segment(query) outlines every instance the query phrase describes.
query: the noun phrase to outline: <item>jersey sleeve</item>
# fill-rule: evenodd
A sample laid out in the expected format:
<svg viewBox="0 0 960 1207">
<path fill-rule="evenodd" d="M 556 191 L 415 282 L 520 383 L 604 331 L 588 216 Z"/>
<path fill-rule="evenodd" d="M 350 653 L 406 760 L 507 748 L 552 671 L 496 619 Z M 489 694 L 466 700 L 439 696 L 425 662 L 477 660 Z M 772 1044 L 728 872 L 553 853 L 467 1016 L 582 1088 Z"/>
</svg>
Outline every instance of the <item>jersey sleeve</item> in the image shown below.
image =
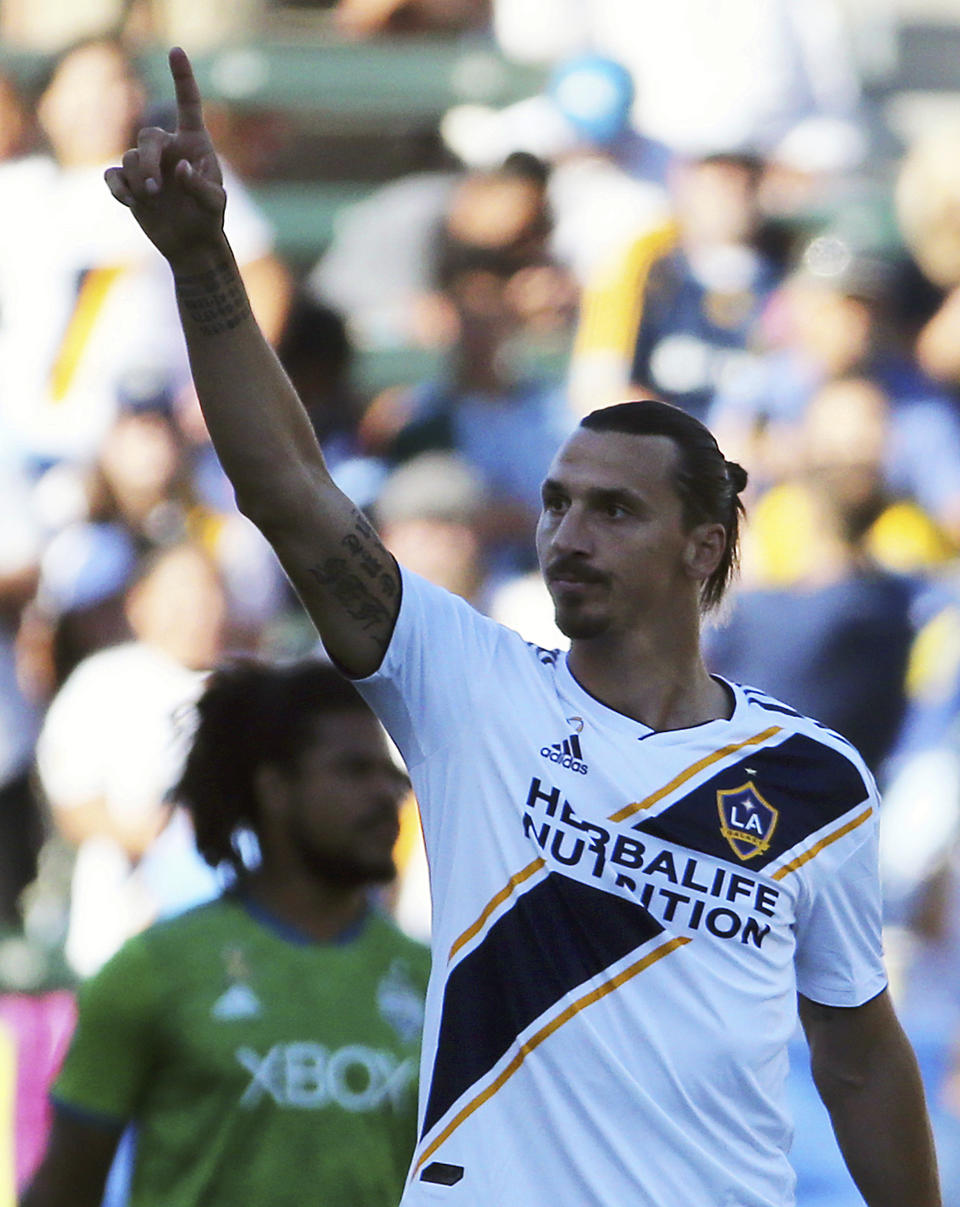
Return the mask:
<svg viewBox="0 0 960 1207">
<path fill-rule="evenodd" d="M 78 1022 L 60 1073 L 52 1089 L 52 1099 L 60 1106 L 109 1122 L 124 1123 L 134 1116 L 154 1059 L 160 1015 L 157 988 L 143 934 L 129 941 L 100 971 L 81 986 L 78 995 Z"/>
<path fill-rule="evenodd" d="M 810 862 L 811 872 L 798 910 L 795 966 L 798 992 L 814 1001 L 827 1006 L 854 1007 L 869 1001 L 886 987 L 887 978 L 883 960 L 881 921 L 881 898 L 878 865 L 878 802 L 873 795 L 863 806 L 870 809 L 869 817 L 838 840 L 825 846 Z M 858 813 L 844 824 L 853 827 Z"/>
<path fill-rule="evenodd" d="M 382 721 L 411 769 L 454 739 L 477 720 L 475 702 L 490 695 L 484 690 L 497 648 L 508 635 L 520 639 L 458 597 L 407 570 L 402 570 L 402 598 L 397 622 L 381 667 L 373 675 L 355 682 L 358 689 Z"/>
</svg>

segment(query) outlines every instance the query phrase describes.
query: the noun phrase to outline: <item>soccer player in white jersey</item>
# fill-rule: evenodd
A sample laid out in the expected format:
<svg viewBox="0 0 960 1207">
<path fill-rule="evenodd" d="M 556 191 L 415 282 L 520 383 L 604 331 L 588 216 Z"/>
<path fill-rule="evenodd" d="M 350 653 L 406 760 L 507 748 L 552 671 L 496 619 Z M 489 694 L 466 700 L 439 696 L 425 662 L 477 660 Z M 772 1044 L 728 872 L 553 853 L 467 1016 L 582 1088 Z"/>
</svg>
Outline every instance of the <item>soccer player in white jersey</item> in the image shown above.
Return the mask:
<svg viewBox="0 0 960 1207">
<path fill-rule="evenodd" d="M 380 714 L 404 754 L 421 807 L 432 875 L 434 967 L 427 1003 L 418 1146 L 407 1182 L 403 1207 L 448 1203 L 460 1207 L 789 1207 L 795 1187 L 787 1158 L 791 1129 L 783 1099 L 787 1044 L 799 1011 L 811 1048 L 814 1072 L 847 1164 L 869 1207 L 937 1207 L 940 1201 L 931 1135 L 916 1061 L 889 1002 L 880 946 L 876 862 L 877 796 L 862 759 L 843 739 L 767 696 L 709 676 L 699 652 L 700 614 L 720 596 L 735 562 L 742 470 L 725 462 L 708 431 L 673 408 L 645 402 L 594 413 L 559 450 L 545 484 L 537 547 L 561 626 L 572 639 L 569 656 L 537 649 L 440 589 L 398 569 L 360 513 L 331 482 L 302 406 L 254 324 L 222 226 L 225 195 L 187 56 L 175 49 L 170 58 L 180 113 L 176 132 L 147 129 L 106 180 L 171 265 L 196 384 L 213 440 L 242 507 L 270 539 L 331 654 Z"/>
</svg>

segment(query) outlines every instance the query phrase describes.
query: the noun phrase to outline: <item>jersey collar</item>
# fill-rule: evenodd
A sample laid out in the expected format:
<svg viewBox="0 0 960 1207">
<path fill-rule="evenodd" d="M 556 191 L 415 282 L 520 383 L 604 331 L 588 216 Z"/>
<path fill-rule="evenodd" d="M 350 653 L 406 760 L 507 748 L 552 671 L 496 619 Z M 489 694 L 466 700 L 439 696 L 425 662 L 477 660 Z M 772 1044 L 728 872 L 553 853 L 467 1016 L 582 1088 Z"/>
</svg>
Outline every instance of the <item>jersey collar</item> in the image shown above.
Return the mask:
<svg viewBox="0 0 960 1207">
<path fill-rule="evenodd" d="M 588 692 L 575 678 L 569 668 L 567 654 L 563 654 L 557 661 L 557 680 L 559 693 L 568 701 L 574 713 L 590 719 L 606 728 L 620 733 L 634 740 L 651 741 L 658 745 L 690 741 L 691 736 L 708 739 L 715 732 L 718 736 L 729 732 L 731 727 L 737 723 L 749 705 L 740 686 L 718 675 L 711 676 L 726 687 L 733 697 L 734 707 L 731 717 L 711 720 L 698 725 L 681 729 L 658 731 L 609 707 Z"/>
</svg>

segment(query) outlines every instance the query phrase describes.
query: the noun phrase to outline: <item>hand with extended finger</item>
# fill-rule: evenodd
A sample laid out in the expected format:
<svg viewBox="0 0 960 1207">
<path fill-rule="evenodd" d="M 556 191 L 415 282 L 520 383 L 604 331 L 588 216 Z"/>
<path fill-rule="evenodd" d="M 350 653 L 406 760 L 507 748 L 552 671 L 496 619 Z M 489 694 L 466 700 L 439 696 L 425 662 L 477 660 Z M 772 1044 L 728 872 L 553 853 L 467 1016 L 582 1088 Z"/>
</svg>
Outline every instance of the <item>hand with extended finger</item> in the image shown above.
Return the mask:
<svg viewBox="0 0 960 1207">
<path fill-rule="evenodd" d="M 179 48 L 171 50 L 169 60 L 177 101 L 177 127 L 173 133 L 155 127 L 141 130 L 136 148 L 126 151 L 120 167 L 109 168 L 104 177 L 113 196 L 129 208 L 148 237 L 165 257 L 173 263 L 221 241 L 226 197 L 220 167 L 209 135 L 204 125 L 200 93 L 187 55 Z"/>
</svg>

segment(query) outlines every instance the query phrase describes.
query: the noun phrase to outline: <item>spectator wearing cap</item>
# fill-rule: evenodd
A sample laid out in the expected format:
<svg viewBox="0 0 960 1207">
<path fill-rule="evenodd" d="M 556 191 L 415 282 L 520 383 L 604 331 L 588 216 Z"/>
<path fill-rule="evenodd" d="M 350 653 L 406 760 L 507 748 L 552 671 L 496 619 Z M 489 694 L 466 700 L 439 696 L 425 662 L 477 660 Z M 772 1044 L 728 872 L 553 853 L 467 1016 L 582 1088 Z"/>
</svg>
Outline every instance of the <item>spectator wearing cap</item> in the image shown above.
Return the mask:
<svg viewBox="0 0 960 1207">
<path fill-rule="evenodd" d="M 424 452 L 393 471 L 387 478 L 372 511 L 384 543 L 400 563 L 458 595 L 536 644 L 549 648 L 566 648 L 570 641 L 556 628 L 551 600 L 538 571 L 500 575 L 489 572 L 488 544 L 497 542 L 499 531 L 480 477 L 463 458 L 444 452 Z"/>
<path fill-rule="evenodd" d="M 556 65 L 542 92 L 499 110 L 475 104 L 457 105 L 444 115 L 440 128 L 447 145 L 471 168 L 488 169 L 515 152 L 531 153 L 550 165 L 547 194 L 554 223 L 549 245 L 559 261 L 568 267 L 580 285 L 587 284 L 603 264 L 640 234 L 667 221 L 671 212 L 666 184 L 671 155 L 667 147 L 635 129 L 630 117 L 636 91 L 629 71 L 615 58 L 591 52 L 572 56 Z"/>
<path fill-rule="evenodd" d="M 817 124 L 823 137 L 831 127 L 856 126 L 859 91 L 856 67 L 841 0 L 674 0 L 667 4 L 653 0 L 492 0 L 494 35 L 506 55 L 524 62 L 553 63 L 589 49 L 621 58 L 637 85 L 634 116 L 637 127 L 684 155 L 701 155 L 705 148 L 751 144 L 766 153 L 806 125 Z"/>
<path fill-rule="evenodd" d="M 379 492 L 373 510 L 378 530 L 385 545 L 399 562 L 426 578 L 479 606 L 482 599 L 485 577 L 483 557 L 483 536 L 485 495 L 480 475 L 462 458 L 449 452 L 429 451 L 418 455 L 391 472 Z"/>
</svg>

